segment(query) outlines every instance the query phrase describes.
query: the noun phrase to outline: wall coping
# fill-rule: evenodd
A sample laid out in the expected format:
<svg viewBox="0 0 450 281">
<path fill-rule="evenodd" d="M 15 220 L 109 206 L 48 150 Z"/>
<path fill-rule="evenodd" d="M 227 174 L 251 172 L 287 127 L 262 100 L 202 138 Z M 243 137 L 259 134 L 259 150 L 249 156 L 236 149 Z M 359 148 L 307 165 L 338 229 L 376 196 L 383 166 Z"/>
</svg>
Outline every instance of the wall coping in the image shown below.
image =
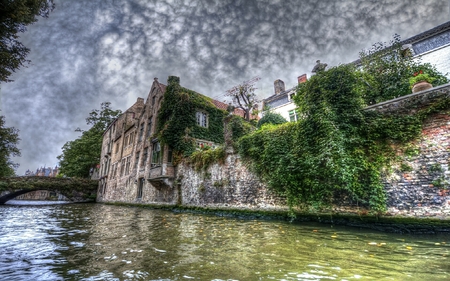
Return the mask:
<svg viewBox="0 0 450 281">
<path fill-rule="evenodd" d="M 411 106 L 419 104 L 424 105 L 436 99 L 437 98 L 445 96 L 450 97 L 450 82 L 430 89 L 415 93 L 410 94 L 386 101 L 382 102 L 369 106 L 363 109 L 366 110 L 374 110 L 386 112 L 393 111 L 410 110 Z"/>
</svg>

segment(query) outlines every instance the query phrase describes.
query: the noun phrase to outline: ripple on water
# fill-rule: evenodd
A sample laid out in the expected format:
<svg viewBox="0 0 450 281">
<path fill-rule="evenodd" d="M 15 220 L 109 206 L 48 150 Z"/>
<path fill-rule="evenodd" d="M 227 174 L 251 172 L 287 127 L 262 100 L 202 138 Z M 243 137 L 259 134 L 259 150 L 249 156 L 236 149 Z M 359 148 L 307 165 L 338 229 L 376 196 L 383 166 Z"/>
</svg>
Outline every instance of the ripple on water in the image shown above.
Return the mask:
<svg viewBox="0 0 450 281">
<path fill-rule="evenodd" d="M 360 279 L 371 280 L 389 279 L 400 280 L 405 276 L 411 276 L 412 280 L 450 280 L 449 237 L 419 237 L 389 234 L 313 224 L 299 224 L 276 221 L 264 221 L 229 218 L 115 206 L 74 204 L 59 206 L 0 206 L 0 279 L 11 280 L 220 280 L 350 280 Z"/>
</svg>

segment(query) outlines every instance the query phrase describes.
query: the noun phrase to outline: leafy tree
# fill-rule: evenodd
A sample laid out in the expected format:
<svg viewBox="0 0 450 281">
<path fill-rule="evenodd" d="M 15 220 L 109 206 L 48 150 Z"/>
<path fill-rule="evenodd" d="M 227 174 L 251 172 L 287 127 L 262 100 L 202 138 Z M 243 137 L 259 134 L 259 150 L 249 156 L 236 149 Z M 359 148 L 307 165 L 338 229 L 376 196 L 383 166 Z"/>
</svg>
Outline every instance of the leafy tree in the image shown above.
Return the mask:
<svg viewBox="0 0 450 281">
<path fill-rule="evenodd" d="M 26 31 L 26 26 L 37 21 L 37 16 L 48 17 L 49 13 L 54 9 L 54 4 L 53 0 L 2 0 L 0 6 L 0 81 L 7 82 L 10 75 L 27 62 L 26 57 L 30 50 L 22 44 L 18 39 L 19 39 L 18 33 Z"/>
<path fill-rule="evenodd" d="M 433 84 L 434 86 L 444 84 L 448 82 L 447 78 L 438 72 L 434 67 L 429 64 L 422 64 L 411 56 L 408 49 L 404 50 L 401 44 L 400 36 L 396 34 L 390 44 L 380 43 L 375 44 L 367 51 L 360 52 L 360 59 L 362 70 L 360 73 L 363 80 L 368 87 L 363 97 L 365 100 L 366 104 L 373 104 L 409 94 L 411 93 L 409 82 L 409 78 L 415 73 L 421 70 L 425 73 L 436 78 Z"/>
<path fill-rule="evenodd" d="M 62 148 L 62 154 L 57 157 L 60 162 L 60 173 L 66 176 L 73 177 L 79 177 L 86 178 L 90 176 L 90 170 L 95 167 L 100 161 L 101 148 L 103 136 L 103 133 L 110 123 L 121 114 L 121 110 L 112 110 L 110 107 L 110 102 L 105 102 L 101 104 L 101 109 L 94 109 L 86 120 L 87 124 L 92 126 L 89 130 L 83 131 L 77 127 L 76 131 L 82 132 L 81 136 L 75 140 L 66 142 Z"/>
<path fill-rule="evenodd" d="M 237 85 L 226 91 L 226 95 L 232 97 L 234 102 L 235 106 L 244 110 L 246 120 L 249 121 L 252 112 L 256 107 L 259 101 L 256 96 L 255 91 L 256 89 L 254 85 L 261 78 L 255 77 L 250 80 L 246 81 L 241 84 Z"/>
<path fill-rule="evenodd" d="M 19 140 L 18 134 L 18 130 L 12 127 L 4 127 L 5 123 L 4 116 L 0 116 L 0 177 L 12 176 L 15 174 L 14 169 L 19 165 L 14 163 L 10 159 L 11 156 L 20 156 L 20 150 L 16 146 L 20 139 Z"/>
<path fill-rule="evenodd" d="M 268 111 L 266 112 L 265 112 L 263 117 L 258 121 L 257 126 L 259 129 L 262 125 L 267 124 L 274 124 L 274 125 L 286 123 L 287 121 L 283 116 L 277 113 L 273 113 L 273 112 Z"/>
</svg>

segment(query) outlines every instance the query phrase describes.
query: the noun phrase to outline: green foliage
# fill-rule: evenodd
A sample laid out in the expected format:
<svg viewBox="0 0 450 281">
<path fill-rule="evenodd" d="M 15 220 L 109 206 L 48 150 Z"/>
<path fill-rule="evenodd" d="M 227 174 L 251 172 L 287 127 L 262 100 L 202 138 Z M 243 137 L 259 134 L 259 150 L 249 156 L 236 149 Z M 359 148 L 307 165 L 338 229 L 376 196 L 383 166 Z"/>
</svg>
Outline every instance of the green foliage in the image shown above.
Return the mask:
<svg viewBox="0 0 450 281">
<path fill-rule="evenodd" d="M 246 159 L 250 159 L 254 169 L 271 188 L 285 196 L 290 206 L 311 206 L 319 208 L 339 200 L 345 199 L 355 204 L 370 207 L 372 211 L 380 212 L 385 210 L 386 195 L 381 180 L 383 173 L 396 158 L 393 146 L 405 144 L 420 136 L 422 121 L 431 114 L 442 108 L 450 108 L 448 102 L 440 102 L 420 111 L 415 115 L 383 114 L 373 111 L 363 111 L 366 85 L 361 78 L 361 74 L 351 66 L 347 65 L 333 68 L 315 75 L 298 89 L 294 100 L 304 118 L 297 122 L 273 126 L 266 126 L 239 140 L 239 152 Z"/>
<path fill-rule="evenodd" d="M 26 57 L 29 51 L 19 40 L 18 33 L 26 31 L 26 26 L 37 21 L 37 16 L 48 17 L 49 13 L 53 10 L 54 6 L 53 0 L 11 0 L 9 1 L 2 1 L 0 5 L 0 81 L 6 82 L 11 81 L 7 79 L 11 74 L 26 63 L 27 63 Z"/>
<path fill-rule="evenodd" d="M 233 143 L 236 143 L 242 136 L 246 135 L 255 130 L 255 126 L 253 125 L 252 121 L 248 121 L 239 116 L 234 115 L 230 115 L 228 118 L 228 130 L 231 131 L 232 138 L 231 139 Z"/>
<path fill-rule="evenodd" d="M 0 177 L 6 177 L 15 175 L 14 169 L 19 165 L 11 162 L 11 157 L 16 156 L 20 156 L 20 151 L 16 146 L 20 140 L 18 134 L 18 130 L 12 127 L 5 127 L 5 123 L 4 116 L 0 116 Z"/>
<path fill-rule="evenodd" d="M 283 116 L 277 113 L 273 113 L 273 112 L 268 111 L 266 112 L 265 112 L 263 117 L 258 121 L 257 126 L 259 129 L 262 125 L 267 124 L 272 124 L 274 125 L 286 123 L 287 121 Z"/>
<path fill-rule="evenodd" d="M 86 178 L 90 176 L 90 170 L 99 164 L 100 160 L 101 149 L 104 131 L 111 122 L 121 114 L 121 110 L 111 110 L 109 101 L 101 104 L 101 110 L 94 109 L 86 119 L 86 123 L 93 126 L 88 131 L 76 130 L 82 132 L 81 136 L 75 140 L 66 142 L 62 148 L 62 154 L 57 157 L 60 162 L 60 174 L 65 176 Z"/>
<path fill-rule="evenodd" d="M 416 83 L 424 81 L 429 83 L 433 83 L 432 82 L 437 79 L 433 77 L 432 78 L 429 74 L 423 73 L 421 73 L 409 78 L 410 89 L 411 88 L 416 84 Z"/>
<path fill-rule="evenodd" d="M 190 161 L 194 166 L 197 171 L 200 171 L 201 169 L 206 170 L 211 164 L 216 163 L 223 163 L 225 159 L 226 155 L 224 147 L 219 147 L 215 149 L 208 148 L 200 150 L 195 151 L 190 155 L 189 159 Z"/>
<path fill-rule="evenodd" d="M 98 187 L 98 181 L 89 179 L 79 178 L 50 177 L 29 176 L 25 177 L 14 177 L 0 178 L 0 192 L 7 191 L 11 192 L 26 189 L 31 191 L 40 190 L 53 190 L 65 196 L 71 200 L 75 194 L 76 197 L 81 197 L 85 199 L 95 199 L 95 195 Z"/>
<path fill-rule="evenodd" d="M 436 69 L 429 64 L 421 64 L 415 60 L 410 55 L 406 55 L 402 48 L 400 36 L 396 34 L 390 44 L 378 43 L 374 44 L 370 50 L 360 52 L 360 58 L 362 69 L 360 74 L 367 88 L 364 92 L 363 98 L 368 105 L 373 104 L 409 94 L 411 93 L 409 79 L 416 73 L 421 71 L 436 79 L 432 82 L 434 86 L 444 84 L 448 82 L 447 78 L 443 75 L 437 72 Z"/>
<path fill-rule="evenodd" d="M 168 80 L 168 84 L 161 107 L 158 114 L 157 127 L 157 136 L 163 143 L 168 145 L 173 149 L 175 153 L 181 153 L 187 157 L 195 151 L 194 138 L 211 141 L 217 143 L 224 143 L 223 118 L 227 115 L 226 111 L 218 109 L 212 102 L 212 99 L 180 86 L 178 77 L 171 76 Z M 204 127 L 198 126 L 196 122 L 196 111 L 205 112 L 208 116 L 208 126 Z"/>
</svg>

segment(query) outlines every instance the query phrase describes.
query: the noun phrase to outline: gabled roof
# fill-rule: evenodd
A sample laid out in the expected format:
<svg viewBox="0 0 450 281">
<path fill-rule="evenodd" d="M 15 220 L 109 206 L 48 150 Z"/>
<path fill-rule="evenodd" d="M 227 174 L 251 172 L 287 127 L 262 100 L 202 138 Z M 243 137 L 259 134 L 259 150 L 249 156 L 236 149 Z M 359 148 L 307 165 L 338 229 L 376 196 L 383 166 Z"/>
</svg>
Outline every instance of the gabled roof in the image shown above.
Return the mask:
<svg viewBox="0 0 450 281">
<path fill-rule="evenodd" d="M 268 98 L 262 100 L 266 103 L 269 102 L 279 99 L 280 99 L 292 92 L 295 91 L 296 87 L 293 87 L 289 89 L 282 92 L 278 94 L 274 94 L 274 95 L 268 97 Z"/>
<path fill-rule="evenodd" d="M 212 102 L 218 109 L 227 110 L 228 106 L 226 103 L 222 102 L 212 99 Z M 240 108 L 235 108 L 233 114 L 244 118 L 245 114 L 244 110 L 243 110 Z"/>
</svg>

